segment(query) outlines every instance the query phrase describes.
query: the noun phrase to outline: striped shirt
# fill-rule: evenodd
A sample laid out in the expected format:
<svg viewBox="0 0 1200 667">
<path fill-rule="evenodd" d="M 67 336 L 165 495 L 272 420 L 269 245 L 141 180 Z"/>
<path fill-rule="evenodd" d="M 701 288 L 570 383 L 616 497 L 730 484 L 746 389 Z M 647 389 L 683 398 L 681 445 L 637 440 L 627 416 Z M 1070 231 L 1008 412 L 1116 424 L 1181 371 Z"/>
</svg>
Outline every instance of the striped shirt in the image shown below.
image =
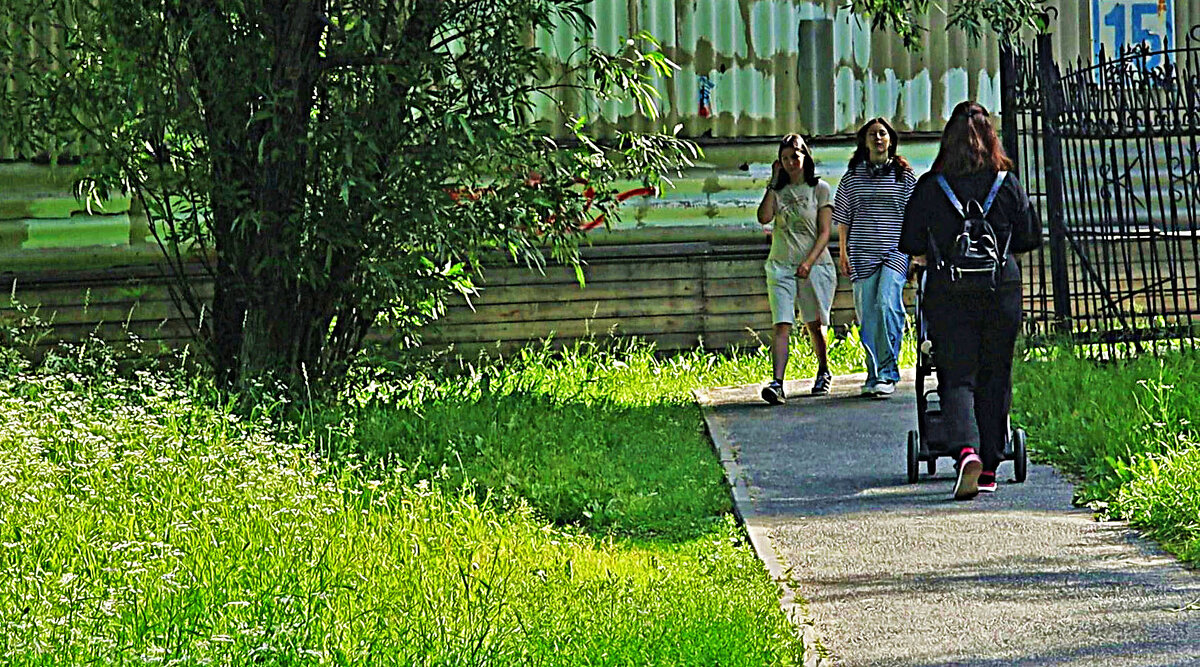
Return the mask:
<svg viewBox="0 0 1200 667">
<path fill-rule="evenodd" d="M 902 274 L 907 273 L 909 256 L 897 250 L 907 202 L 913 191 L 916 181 L 915 173 L 908 169 L 898 182 L 891 162 L 884 168 L 874 168 L 865 161 L 846 172 L 836 190 L 833 222 L 848 227 L 847 247 L 851 268 L 851 280 L 856 281 L 869 277 L 882 265 Z"/>
</svg>

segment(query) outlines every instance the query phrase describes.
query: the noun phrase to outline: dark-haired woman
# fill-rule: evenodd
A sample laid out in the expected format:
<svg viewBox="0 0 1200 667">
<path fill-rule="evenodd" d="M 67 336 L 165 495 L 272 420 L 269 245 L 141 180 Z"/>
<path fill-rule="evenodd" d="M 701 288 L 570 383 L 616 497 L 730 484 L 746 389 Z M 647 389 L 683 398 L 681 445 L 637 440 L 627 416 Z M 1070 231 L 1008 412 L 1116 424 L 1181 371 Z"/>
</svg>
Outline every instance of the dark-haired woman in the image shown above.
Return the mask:
<svg viewBox="0 0 1200 667">
<path fill-rule="evenodd" d="M 949 257 L 965 220 L 937 179 L 941 175 L 959 203 L 985 202 L 997 181 L 1001 181 L 986 218 L 1000 247 L 1008 246 L 1007 257 L 992 284 L 981 287 L 954 280 L 950 271 L 927 262 L 923 310 L 936 361 L 939 397 L 948 444 L 958 450 L 955 499 L 968 499 L 996 489 L 996 471 L 1008 436 L 1013 351 L 1021 320 L 1022 284 L 1016 257 L 1041 245 L 1041 226 L 1036 211 L 1015 175 L 1005 173 L 1012 169 L 984 106 L 968 101 L 956 106 L 942 133 L 940 149 L 930 172 L 918 181 L 904 220 L 900 249 L 921 261 Z"/>
<path fill-rule="evenodd" d="M 889 397 L 900 379 L 899 358 L 905 323 L 903 291 L 907 276 L 909 259 L 897 249 L 905 208 L 917 180 L 907 160 L 897 153 L 899 136 L 885 118 L 875 118 L 863 125 L 856 134 L 856 149 L 836 192 L 834 220 L 838 226 L 841 271 L 851 279 L 867 373 L 861 392 L 863 396 Z"/>
<path fill-rule="evenodd" d="M 809 333 L 818 364 L 817 374 L 811 394 L 828 394 L 832 378 L 828 367 L 826 334 L 837 278 L 836 270 L 827 248 L 831 230 L 832 206 L 829 185 L 816 177 L 814 161 L 808 146 L 799 135 L 789 134 L 781 140 L 771 179 L 757 210 L 757 219 L 762 224 L 773 223 L 771 250 L 764 266 L 774 327 L 771 347 L 773 379 L 762 391 L 763 399 L 775 406 L 786 401 L 783 382 L 789 354 L 789 341 L 797 306 Z"/>
</svg>

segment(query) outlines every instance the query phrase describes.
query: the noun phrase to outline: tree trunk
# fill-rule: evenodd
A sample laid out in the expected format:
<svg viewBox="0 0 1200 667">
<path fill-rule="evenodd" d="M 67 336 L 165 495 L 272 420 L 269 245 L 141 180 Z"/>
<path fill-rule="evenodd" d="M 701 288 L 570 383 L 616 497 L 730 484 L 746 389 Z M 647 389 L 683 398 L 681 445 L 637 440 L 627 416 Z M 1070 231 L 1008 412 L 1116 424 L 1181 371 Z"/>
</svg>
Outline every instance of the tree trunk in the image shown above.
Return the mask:
<svg viewBox="0 0 1200 667">
<path fill-rule="evenodd" d="M 208 137 L 215 181 L 211 196 L 216 254 L 211 349 L 218 378 L 230 387 L 245 386 L 263 377 L 284 380 L 294 386 L 344 371 L 346 359 L 358 349 L 376 313 L 361 311 L 352 299 L 342 298 L 353 285 L 357 262 L 341 256 L 332 269 L 306 255 L 302 218 L 310 178 L 307 142 L 321 68 L 321 39 L 325 26 L 320 17 L 320 0 L 265 0 L 262 41 L 246 45 L 268 55 L 269 69 L 255 69 L 261 58 L 227 56 L 231 48 L 235 54 L 241 38 L 233 34 L 223 43 L 193 45 L 201 100 L 207 111 Z M 404 28 L 402 44 L 413 50 L 429 44 L 444 0 L 417 0 Z M 230 68 L 208 69 L 207 63 L 231 63 L 238 81 L 230 81 Z M 265 98 L 229 99 L 255 89 L 265 92 Z M 315 263 L 325 267 L 318 279 L 311 278 Z M 411 81 L 395 90 L 403 97 Z"/>
<path fill-rule="evenodd" d="M 306 142 L 320 60 L 319 45 L 323 27 L 310 0 L 269 0 L 265 7 L 263 42 L 246 46 L 270 57 L 268 70 L 254 69 L 262 60 L 252 57 L 231 59 L 241 80 L 230 82 L 228 68 L 210 72 L 203 64 L 217 61 L 213 45 L 197 45 L 197 69 L 202 101 L 209 112 L 208 133 L 216 184 L 211 193 L 216 256 L 211 349 L 218 378 L 229 386 L 242 386 L 264 376 L 287 380 L 300 379 L 306 370 L 311 373 L 312 355 L 300 351 L 312 348 L 310 318 L 322 319 L 313 309 L 309 290 L 298 288 L 305 263 L 297 230 L 303 211 L 308 178 Z M 230 96 L 256 90 L 245 81 L 260 81 L 267 92 L 265 99 L 230 100 Z M 270 114 L 255 114 L 270 103 Z M 239 41 L 233 35 L 222 49 Z"/>
<path fill-rule="evenodd" d="M 225 386 L 232 386 L 238 381 L 237 372 L 242 345 L 242 326 L 246 313 L 246 302 L 238 281 L 236 272 L 231 265 L 227 253 L 218 248 L 214 280 L 213 310 L 210 317 L 211 335 L 209 342 L 209 348 L 218 382 Z"/>
</svg>

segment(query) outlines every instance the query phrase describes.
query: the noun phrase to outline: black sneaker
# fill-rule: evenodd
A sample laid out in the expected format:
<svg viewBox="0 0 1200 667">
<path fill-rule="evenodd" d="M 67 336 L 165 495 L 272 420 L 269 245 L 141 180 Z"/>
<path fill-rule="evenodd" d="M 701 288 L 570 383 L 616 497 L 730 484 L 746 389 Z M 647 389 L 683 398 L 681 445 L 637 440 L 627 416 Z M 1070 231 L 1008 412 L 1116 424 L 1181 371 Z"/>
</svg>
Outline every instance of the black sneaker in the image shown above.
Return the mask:
<svg viewBox="0 0 1200 667">
<path fill-rule="evenodd" d="M 763 388 L 761 394 L 763 399 L 767 402 L 773 405 L 780 405 L 784 404 L 786 399 L 782 382 L 778 380 L 773 380 Z"/>
<path fill-rule="evenodd" d="M 811 392 L 812 395 L 826 395 L 830 393 L 832 375 L 828 370 L 817 373 Z"/>
</svg>

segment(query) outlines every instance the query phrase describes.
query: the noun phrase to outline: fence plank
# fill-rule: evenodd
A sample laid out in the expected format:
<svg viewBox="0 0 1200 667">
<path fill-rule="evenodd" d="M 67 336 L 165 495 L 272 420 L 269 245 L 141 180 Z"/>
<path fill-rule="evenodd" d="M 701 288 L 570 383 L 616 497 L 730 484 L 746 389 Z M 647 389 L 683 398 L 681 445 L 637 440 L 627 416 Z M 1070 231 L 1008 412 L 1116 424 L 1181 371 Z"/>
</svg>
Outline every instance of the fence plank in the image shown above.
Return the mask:
<svg viewBox="0 0 1200 667">
<path fill-rule="evenodd" d="M 702 331 L 703 318 L 699 314 L 685 315 L 559 320 L 549 321 L 475 324 L 450 327 L 431 326 L 425 331 L 426 342 L 431 343 L 458 342 L 489 342 L 497 340 L 535 340 L 547 337 L 581 338 L 600 335 L 643 336 L 655 337 L 662 334 Z"/>
<path fill-rule="evenodd" d="M 584 287 L 573 284 L 528 285 L 487 287 L 478 294 L 470 297 L 470 301 L 477 306 L 550 302 L 620 300 L 683 297 L 701 293 L 701 281 L 685 279 L 659 279 L 629 282 L 590 282 Z M 461 305 L 466 308 L 466 300 Z"/>
<path fill-rule="evenodd" d="M 478 306 L 473 310 L 465 306 L 452 308 L 439 322 L 442 326 L 521 322 L 623 318 L 695 313 L 703 306 L 699 295 L 691 297 L 667 298 L 618 299 L 590 301 L 542 302 L 488 306 Z"/>
<path fill-rule="evenodd" d="M 586 284 L 610 282 L 628 282 L 645 279 L 649 276 L 663 280 L 697 279 L 701 278 L 701 263 L 697 261 L 681 261 L 677 260 L 649 262 L 644 258 L 636 258 L 631 260 L 598 262 L 582 266 Z M 488 267 L 481 283 L 486 286 L 569 284 L 579 285 L 573 268 L 560 266 L 548 266 L 543 273 L 522 267 Z"/>
</svg>

